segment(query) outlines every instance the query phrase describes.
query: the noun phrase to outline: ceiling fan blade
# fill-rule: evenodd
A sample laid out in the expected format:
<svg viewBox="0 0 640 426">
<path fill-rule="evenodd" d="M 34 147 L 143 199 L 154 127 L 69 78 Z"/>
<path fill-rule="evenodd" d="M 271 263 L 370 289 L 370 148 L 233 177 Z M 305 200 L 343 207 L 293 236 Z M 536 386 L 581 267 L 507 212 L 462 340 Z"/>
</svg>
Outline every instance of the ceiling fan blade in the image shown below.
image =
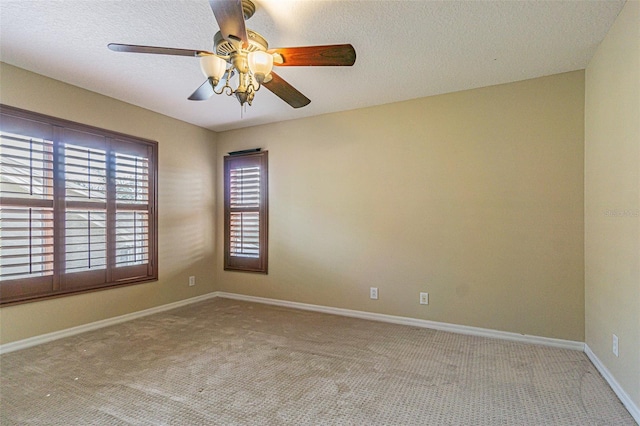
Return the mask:
<svg viewBox="0 0 640 426">
<path fill-rule="evenodd" d="M 201 101 L 209 99 L 214 93 L 213 83 L 211 78 L 209 78 L 195 91 L 189 96 L 189 100 L 197 101 Z"/>
<path fill-rule="evenodd" d="M 269 82 L 262 84 L 268 89 L 287 103 L 294 108 L 299 108 L 308 105 L 311 101 L 305 96 L 274 72 L 271 72 L 272 79 Z"/>
<path fill-rule="evenodd" d="M 278 63 L 274 59 L 274 65 L 283 66 L 351 66 L 355 63 L 356 57 L 356 53 L 354 47 L 350 44 L 341 44 L 337 45 L 309 46 L 300 47 L 280 48 L 269 50 L 269 53 L 277 53 L 283 58 L 283 63 Z"/>
<path fill-rule="evenodd" d="M 248 45 L 248 37 L 245 25 L 244 15 L 241 0 L 208 0 L 215 18 L 220 28 L 223 38 L 228 41 L 242 41 L 243 47 Z"/>
<path fill-rule="evenodd" d="M 131 45 L 125 44 L 111 43 L 108 44 L 108 48 L 113 51 L 120 52 L 143 53 L 156 54 L 175 55 L 182 56 L 199 57 L 209 55 L 213 55 L 213 53 L 208 51 L 172 48 L 151 46 Z"/>
</svg>

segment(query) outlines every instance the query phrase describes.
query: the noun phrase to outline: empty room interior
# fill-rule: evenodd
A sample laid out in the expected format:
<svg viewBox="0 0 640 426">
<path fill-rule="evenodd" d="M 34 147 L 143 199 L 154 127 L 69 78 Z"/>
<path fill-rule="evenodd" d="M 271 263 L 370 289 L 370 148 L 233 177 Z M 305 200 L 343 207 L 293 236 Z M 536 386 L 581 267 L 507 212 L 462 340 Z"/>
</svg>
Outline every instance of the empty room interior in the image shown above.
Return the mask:
<svg viewBox="0 0 640 426">
<path fill-rule="evenodd" d="M 0 1 L 0 424 L 350 424 L 483 425 L 502 424 L 623 425 L 640 423 L 640 1 L 302 1 L 298 0 L 70 1 Z"/>
</svg>

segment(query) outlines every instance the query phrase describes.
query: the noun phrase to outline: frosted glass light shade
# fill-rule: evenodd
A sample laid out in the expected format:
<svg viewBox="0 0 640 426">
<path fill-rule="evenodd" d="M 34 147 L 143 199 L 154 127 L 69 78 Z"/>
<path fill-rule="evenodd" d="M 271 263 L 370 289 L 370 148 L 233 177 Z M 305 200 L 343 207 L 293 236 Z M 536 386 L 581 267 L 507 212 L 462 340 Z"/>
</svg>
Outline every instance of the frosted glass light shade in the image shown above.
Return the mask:
<svg viewBox="0 0 640 426">
<path fill-rule="evenodd" d="M 273 67 L 273 56 L 263 51 L 255 51 L 248 54 L 248 60 L 249 68 L 253 74 L 257 76 L 261 75 L 263 78 L 270 73 Z"/>
<path fill-rule="evenodd" d="M 206 56 L 202 56 L 200 60 L 201 69 L 204 75 L 208 78 L 213 78 L 219 81 L 223 76 L 226 69 L 227 62 L 219 57 L 214 55 L 208 55 Z"/>
</svg>

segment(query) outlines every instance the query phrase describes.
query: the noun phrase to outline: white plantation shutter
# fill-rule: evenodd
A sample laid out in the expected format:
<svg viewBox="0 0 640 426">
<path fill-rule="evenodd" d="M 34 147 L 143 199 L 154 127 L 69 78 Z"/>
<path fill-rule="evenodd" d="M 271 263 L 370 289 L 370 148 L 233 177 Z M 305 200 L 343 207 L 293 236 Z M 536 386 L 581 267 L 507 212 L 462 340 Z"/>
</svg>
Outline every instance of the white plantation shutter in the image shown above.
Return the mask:
<svg viewBox="0 0 640 426">
<path fill-rule="evenodd" d="M 149 230 L 149 216 L 147 212 L 141 211 L 119 211 L 116 215 L 116 257 L 115 262 L 116 266 L 121 266 L 145 264 L 149 261 L 149 246 L 148 242 Z"/>
<path fill-rule="evenodd" d="M 6 132 L 0 130 L 0 198 L 4 201 L 0 205 L 0 281 L 22 278 L 44 276 L 52 276 L 54 267 L 53 262 L 54 243 L 53 238 L 53 141 L 36 138 L 31 138 Z"/>
<path fill-rule="evenodd" d="M 2 270 L 0 278 L 2 280 L 51 275 L 53 274 L 53 210 L 49 208 L 42 208 L 9 206 L 0 208 L 0 222 L 1 226 L 0 235 L 2 242 L 0 249 L 0 266 Z"/>
<path fill-rule="evenodd" d="M 229 177 L 230 191 L 230 207 L 231 211 L 230 224 L 230 255 L 234 256 L 258 258 L 260 253 L 260 178 L 261 172 L 260 167 L 231 168 Z M 252 211 L 244 211 L 248 209 Z"/>
<path fill-rule="evenodd" d="M 115 262 L 116 267 L 139 265 L 146 265 L 150 258 L 150 247 L 149 243 L 150 229 L 150 187 L 149 183 L 150 179 L 149 159 L 142 152 L 137 155 L 132 154 L 116 153 L 115 158 L 116 227 L 115 244 L 116 255 Z"/>
<path fill-rule="evenodd" d="M 240 208 L 244 207 L 251 208 L 258 208 L 260 205 L 260 186 L 261 168 L 258 166 L 253 166 L 249 167 L 243 167 L 231 168 L 229 172 L 230 188 L 230 208 Z"/>
<path fill-rule="evenodd" d="M 96 144 L 102 145 L 104 149 L 100 149 L 65 143 L 62 150 L 64 177 L 64 220 L 65 230 L 64 247 L 65 273 L 72 273 L 90 270 L 106 270 L 107 265 L 107 152 L 105 147 L 105 141 L 99 137 Z"/>
<path fill-rule="evenodd" d="M 249 257 L 258 258 L 260 254 L 260 230 L 259 221 L 260 217 L 259 212 L 237 212 L 230 214 L 230 256 Z"/>
<path fill-rule="evenodd" d="M 157 143 L 119 134 L 0 105 L 0 270 L 0 304 L 9 303 L 98 288 L 157 279 L 157 222 L 155 181 L 157 173 Z"/>
<path fill-rule="evenodd" d="M 225 269 L 267 273 L 267 216 L 268 212 L 267 181 L 267 151 L 255 153 L 230 156 L 225 156 Z"/>
<path fill-rule="evenodd" d="M 65 273 L 72 273 L 94 269 L 107 269 L 106 229 L 107 220 L 106 211 L 88 210 L 65 209 Z"/>
</svg>

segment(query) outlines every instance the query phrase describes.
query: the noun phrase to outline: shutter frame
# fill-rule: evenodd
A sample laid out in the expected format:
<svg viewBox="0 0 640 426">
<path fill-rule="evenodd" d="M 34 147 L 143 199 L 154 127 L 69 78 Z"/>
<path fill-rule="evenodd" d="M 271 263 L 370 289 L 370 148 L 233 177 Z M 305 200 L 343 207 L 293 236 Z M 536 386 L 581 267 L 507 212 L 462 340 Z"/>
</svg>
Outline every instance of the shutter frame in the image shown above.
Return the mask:
<svg viewBox="0 0 640 426">
<path fill-rule="evenodd" d="M 244 154 L 224 156 L 224 270 L 251 272 L 267 274 L 268 270 L 268 151 L 261 151 Z M 258 230 L 257 234 L 258 248 L 257 256 L 252 256 L 252 242 L 244 239 L 254 237 L 254 232 L 241 230 L 240 240 L 237 245 L 238 249 L 234 249 L 232 228 L 233 224 L 232 216 L 258 214 Z M 249 169 L 250 177 L 246 180 L 251 182 L 243 187 L 233 172 L 242 169 Z M 255 168 L 259 168 L 259 186 L 255 187 Z M 232 202 L 236 196 L 240 197 L 242 201 Z M 254 225 L 255 220 L 247 219 L 247 223 Z M 258 206 L 254 204 L 258 199 Z M 255 194 L 257 189 L 260 194 Z M 244 204 L 242 200 L 248 201 Z M 243 198 L 246 195 L 248 199 Z"/>
<path fill-rule="evenodd" d="M 1 210 L 18 209 L 33 211 L 53 210 L 53 220 L 47 219 L 47 227 L 53 222 L 51 242 L 47 241 L 46 246 L 53 246 L 53 275 L 14 277 L 0 274 L 0 305 L 4 306 L 70 294 L 157 280 L 158 276 L 157 212 L 158 142 L 69 121 L 0 104 L 0 129 L 3 134 L 10 133 L 29 139 L 43 139 L 52 143 L 52 167 L 47 166 L 46 173 L 51 174 L 53 197 L 40 198 L 19 193 L 0 194 Z M 85 223 L 92 221 L 90 214 L 99 213 L 107 228 L 107 247 L 98 246 L 98 256 L 107 251 L 105 267 L 72 272 L 66 270 L 67 262 L 74 256 L 67 256 L 67 231 L 80 222 L 66 223 L 66 210 L 76 211 L 83 210 L 86 217 Z M 115 219 L 118 212 L 123 212 L 127 215 L 143 215 L 144 226 L 138 226 L 139 239 L 144 239 L 144 260 L 135 264 L 125 263 L 120 266 L 115 264 L 115 245 L 111 247 L 116 227 Z M 124 191 L 145 193 L 141 198 L 135 196 L 133 202 L 116 200 L 115 165 L 117 155 L 144 157 L 148 162 L 145 167 L 134 170 L 134 185 L 128 184 Z M 85 149 L 105 151 L 106 180 L 98 166 L 102 159 L 87 168 L 90 181 L 83 177 L 82 167 L 74 167 L 73 163 L 78 161 Z M 5 245 L 0 244 L 0 256 L 13 262 L 14 254 L 4 249 Z M 141 175 L 148 177 L 148 184 L 142 189 L 137 187 Z M 94 186 L 93 178 L 100 179 L 98 192 L 85 189 Z M 29 261 L 32 266 L 39 267 L 38 259 Z M 65 152 L 65 145 L 74 145 L 73 150 Z M 39 168 L 34 168 L 34 173 L 44 173 Z M 25 173 L 10 177 L 15 180 Z M 75 197 L 67 198 L 69 190 Z M 8 169 L 3 165 L 2 174 Z M 76 256 L 82 257 L 81 249 Z"/>
</svg>

